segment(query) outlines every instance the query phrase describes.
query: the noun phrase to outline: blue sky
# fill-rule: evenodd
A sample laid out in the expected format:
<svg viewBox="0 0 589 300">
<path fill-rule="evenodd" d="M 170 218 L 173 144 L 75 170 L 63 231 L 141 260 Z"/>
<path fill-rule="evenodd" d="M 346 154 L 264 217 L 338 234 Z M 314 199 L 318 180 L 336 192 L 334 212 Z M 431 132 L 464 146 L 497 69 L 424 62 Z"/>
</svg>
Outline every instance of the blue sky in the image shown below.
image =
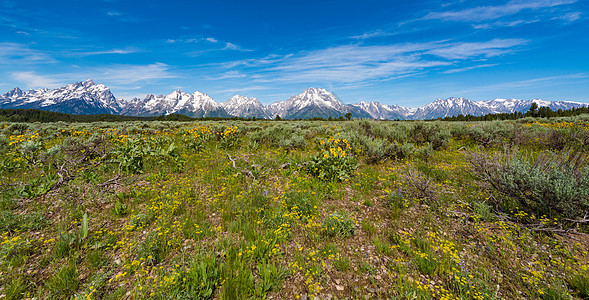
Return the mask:
<svg viewBox="0 0 589 300">
<path fill-rule="evenodd" d="M 236 94 L 256 97 L 266 104 L 285 99 L 309 87 L 321 87 L 333 92 L 345 103 L 372 101 L 416 107 L 440 98 L 463 97 L 476 101 L 502 98 L 589 101 L 589 29 L 588 0 L 434 1 L 319 1 L 192 1 L 54 0 L 50 1 L 0 0 L 0 93 L 18 86 L 22 88 L 54 88 L 90 78 L 109 86 L 117 98 L 145 97 L 146 93 L 167 94 L 178 88 L 190 93 L 196 90 L 206 93 L 221 102 Z"/>
</svg>

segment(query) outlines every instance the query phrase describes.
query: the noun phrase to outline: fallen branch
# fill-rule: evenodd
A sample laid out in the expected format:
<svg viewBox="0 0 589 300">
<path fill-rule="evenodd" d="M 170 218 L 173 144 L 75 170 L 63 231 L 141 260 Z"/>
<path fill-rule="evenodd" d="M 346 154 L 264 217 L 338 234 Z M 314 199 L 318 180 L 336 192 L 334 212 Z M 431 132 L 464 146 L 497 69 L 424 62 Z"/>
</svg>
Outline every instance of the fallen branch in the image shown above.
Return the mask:
<svg viewBox="0 0 589 300">
<path fill-rule="evenodd" d="M 230 161 L 232 162 L 233 168 L 237 169 L 236 164 L 236 163 L 227 152 L 226 154 L 227 156 Z"/>
<path fill-rule="evenodd" d="M 250 170 L 246 169 L 241 169 L 237 168 L 236 163 L 237 162 L 233 159 L 231 157 L 227 152 L 226 154 L 228 158 L 232 163 L 233 168 L 240 171 L 240 172 L 245 174 L 253 178 L 255 182 L 256 178 Z"/>
<path fill-rule="evenodd" d="M 118 181 L 121 176 L 119 175 L 121 174 L 117 174 L 117 176 L 115 176 L 115 177 L 108 180 L 98 185 L 99 186 L 105 186 L 114 182 Z"/>
</svg>

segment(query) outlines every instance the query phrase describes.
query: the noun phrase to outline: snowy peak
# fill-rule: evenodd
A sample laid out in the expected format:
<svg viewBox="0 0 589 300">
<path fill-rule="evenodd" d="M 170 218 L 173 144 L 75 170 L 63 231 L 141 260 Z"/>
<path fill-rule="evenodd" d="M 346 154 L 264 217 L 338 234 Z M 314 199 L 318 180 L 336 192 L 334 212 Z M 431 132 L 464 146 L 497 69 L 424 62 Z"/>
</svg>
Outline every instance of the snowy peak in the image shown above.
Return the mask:
<svg viewBox="0 0 589 300">
<path fill-rule="evenodd" d="M 540 107 L 548 107 L 552 110 L 557 111 L 555 110 L 561 109 L 566 110 L 575 107 L 586 106 L 587 104 L 580 103 L 576 102 L 564 101 L 549 101 L 538 99 L 527 100 L 513 99 L 493 99 L 495 100 L 475 102 L 482 107 L 489 109 L 493 113 L 504 113 L 523 112 L 528 111 L 532 103 L 536 103 Z"/>
<path fill-rule="evenodd" d="M 4 97 L 11 98 L 15 98 L 22 97 L 25 93 L 19 88 L 17 87 L 12 90 L 8 92 L 4 95 Z"/>
<path fill-rule="evenodd" d="M 396 105 L 391 105 L 381 104 L 380 102 L 374 101 L 368 102 L 362 101 L 356 104 L 351 104 L 351 106 L 356 107 L 368 113 L 371 118 L 384 120 L 385 119 L 404 119 L 411 114 L 411 109 L 406 108 Z"/>
<path fill-rule="evenodd" d="M 263 104 L 256 98 L 252 97 L 248 97 L 240 95 L 235 95 L 226 101 L 222 104 L 223 108 L 231 115 L 246 118 L 252 117 L 261 118 L 271 118 L 271 115 L 267 111 Z"/>
<path fill-rule="evenodd" d="M 332 117 L 338 117 L 343 115 L 349 111 L 348 107 L 341 103 L 332 93 L 320 88 L 308 88 L 301 93 L 292 96 L 285 101 L 280 101 L 270 104 L 267 109 L 269 113 L 273 116 L 279 115 L 283 118 L 288 118 L 292 119 L 299 118 L 321 117 L 325 118 Z"/>
<path fill-rule="evenodd" d="M 409 117 L 412 119 L 430 119 L 441 118 L 450 116 L 465 115 L 469 114 L 478 116 L 492 112 L 487 108 L 481 106 L 470 100 L 463 98 L 450 97 L 446 99 L 438 99 L 422 107 L 417 108 L 414 113 Z"/>
<path fill-rule="evenodd" d="M 315 105 L 332 108 L 337 110 L 342 108 L 343 104 L 339 101 L 336 98 L 333 94 L 321 88 L 311 88 L 313 87 L 307 89 L 300 94 L 291 96 L 286 102 L 291 102 L 294 107 L 303 108 L 304 106 Z"/>
<path fill-rule="evenodd" d="M 75 114 L 99 114 L 103 113 L 139 116 L 157 116 L 177 113 L 193 117 L 238 117 L 273 118 L 277 115 L 285 119 L 330 118 L 339 118 L 350 112 L 354 118 L 393 119 L 433 119 L 461 115 L 473 115 L 477 116 L 492 113 L 527 112 L 533 102 L 540 107 L 548 107 L 555 111 L 560 109 L 564 110 L 589 105 L 584 103 L 560 101 L 548 101 L 540 99 L 525 100 L 515 99 L 498 99 L 476 102 L 463 98 L 452 97 L 445 99 L 438 99 L 426 105 L 416 108 L 408 108 L 395 105 L 387 105 L 375 101 L 369 102 L 363 101 L 356 104 L 345 105 L 337 99 L 333 93 L 321 88 L 308 88 L 299 94 L 293 95 L 285 101 L 278 101 L 265 107 L 257 98 L 235 95 L 223 103 L 218 103 L 208 95 L 198 91 L 188 94 L 179 89 L 166 95 L 149 94 L 143 99 L 135 98 L 126 102 L 115 98 L 107 86 L 89 80 L 72 83 L 56 89 L 41 89 L 24 91 L 17 87 L 0 96 L 0 108 L 14 108 L 37 109 Z"/>
<path fill-rule="evenodd" d="M 219 103 L 215 102 L 211 97 L 206 94 L 196 91 L 192 94 L 188 94 L 179 89 L 167 95 L 162 95 L 156 96 L 152 94 L 148 94 L 143 101 L 136 99 L 129 101 L 122 113 L 126 115 L 145 116 L 153 116 L 175 114 L 183 114 L 192 117 L 226 117 L 228 115 Z"/>
<path fill-rule="evenodd" d="M 17 88 L 0 97 L 0 106 L 7 108 L 27 108 L 40 109 L 81 114 L 91 114 L 108 113 L 115 114 L 121 111 L 121 102 L 115 98 L 109 89 L 102 84 L 96 84 L 90 79 L 86 81 L 73 83 L 63 87 L 52 90 L 47 89 L 31 90 L 24 92 Z"/>
</svg>

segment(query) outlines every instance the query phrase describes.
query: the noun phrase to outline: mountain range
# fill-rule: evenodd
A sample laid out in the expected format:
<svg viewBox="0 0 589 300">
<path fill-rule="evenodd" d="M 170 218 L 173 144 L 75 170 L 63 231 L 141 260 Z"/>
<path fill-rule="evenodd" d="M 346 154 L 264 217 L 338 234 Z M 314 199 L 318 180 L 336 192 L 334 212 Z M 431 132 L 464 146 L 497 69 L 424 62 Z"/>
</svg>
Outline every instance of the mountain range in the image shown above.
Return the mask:
<svg viewBox="0 0 589 300">
<path fill-rule="evenodd" d="M 90 79 L 83 82 L 77 82 L 53 90 L 45 89 L 22 91 L 18 87 L 0 96 L 0 108 L 15 108 L 36 109 L 74 114 L 108 114 L 138 116 L 154 116 L 174 114 L 181 114 L 192 117 L 251 117 L 269 119 L 278 116 L 284 119 L 306 119 L 316 117 L 327 118 L 331 117 L 335 118 L 351 113 L 354 118 L 391 119 L 413 120 L 422 119 L 433 119 L 460 115 L 483 115 L 493 113 L 527 112 L 532 103 L 536 103 L 539 107 L 548 107 L 554 110 L 563 109 L 563 110 L 589 105 L 584 103 L 565 101 L 548 101 L 537 99 L 528 100 L 512 99 L 498 99 L 477 102 L 462 98 L 438 99 L 424 106 L 416 108 L 408 108 L 396 105 L 389 105 L 378 102 L 361 102 L 354 104 L 344 104 L 331 93 L 322 88 L 310 88 L 283 101 L 278 101 L 266 106 L 255 98 L 236 95 L 222 103 L 217 102 L 208 95 L 197 91 L 191 94 L 178 90 L 166 95 L 148 94 L 144 99 L 134 98 L 129 101 L 117 99 L 105 85 L 95 83 Z"/>
</svg>

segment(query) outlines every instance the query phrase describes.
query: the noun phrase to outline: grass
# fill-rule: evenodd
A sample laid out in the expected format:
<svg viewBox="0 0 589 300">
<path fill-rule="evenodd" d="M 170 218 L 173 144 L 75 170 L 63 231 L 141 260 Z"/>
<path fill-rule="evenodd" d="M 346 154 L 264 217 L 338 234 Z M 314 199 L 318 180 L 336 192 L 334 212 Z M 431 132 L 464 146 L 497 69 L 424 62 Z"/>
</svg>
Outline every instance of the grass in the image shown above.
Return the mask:
<svg viewBox="0 0 589 300">
<path fill-rule="evenodd" d="M 77 290 L 80 284 L 78 277 L 79 275 L 77 268 L 77 264 L 72 260 L 65 265 L 58 269 L 56 271 L 49 279 L 50 280 L 46 283 L 46 287 L 52 297 L 60 297 L 67 298 L 73 295 Z"/>
<path fill-rule="evenodd" d="M 453 123 L 352 121 L 346 122 L 201 121 L 189 123 L 180 122 L 63 124 L 32 124 L 21 133 L 3 132 L 10 124 L 0 124 L 0 135 L 5 141 L 0 164 L 0 297 L 10 299 L 28 298 L 143 299 L 293 299 L 298 298 L 467 299 L 587 299 L 588 244 L 586 224 L 573 225 L 560 215 L 542 216 L 522 207 L 473 173 L 468 150 L 491 157 L 503 152 L 504 133 L 482 149 L 467 133 L 473 128 L 495 126 L 486 122 Z M 554 151 L 545 130 L 573 125 L 578 132 L 589 132 L 588 123 L 567 123 L 557 120 L 543 120 L 537 123 L 501 123 L 503 127 L 518 130 L 519 149 L 536 158 L 540 152 Z M 423 137 L 410 134 L 425 125 L 454 133 L 433 149 Z M 31 153 L 41 163 L 34 166 L 25 161 L 19 149 L 29 140 L 37 144 Z M 59 186 L 47 186 L 65 169 L 73 177 Z M 387 153 L 395 142 L 406 150 L 404 155 Z M 561 228 L 569 231 L 565 236 L 550 232 Z M 567 143 L 582 150 L 577 139 Z M 284 141 L 291 133 L 297 135 L 296 140 Z M 95 151 L 85 159 L 79 159 L 88 151 Z M 311 170 L 311 160 L 319 170 Z M 588 151 L 580 152 L 588 160 Z"/>
</svg>

